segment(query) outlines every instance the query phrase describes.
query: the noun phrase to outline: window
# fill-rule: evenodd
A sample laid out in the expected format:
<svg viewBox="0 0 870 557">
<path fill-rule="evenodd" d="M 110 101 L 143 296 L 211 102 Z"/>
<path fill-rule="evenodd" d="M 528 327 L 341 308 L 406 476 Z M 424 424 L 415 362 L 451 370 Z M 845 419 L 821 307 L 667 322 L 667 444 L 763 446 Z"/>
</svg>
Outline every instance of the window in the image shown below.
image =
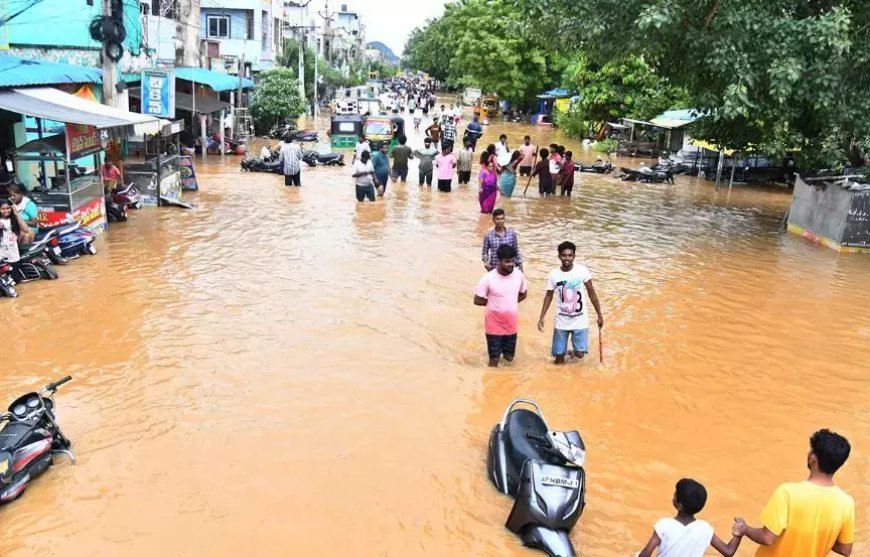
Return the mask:
<svg viewBox="0 0 870 557">
<path fill-rule="evenodd" d="M 207 34 L 208 38 L 229 38 L 230 20 L 230 16 L 207 16 Z"/>
<path fill-rule="evenodd" d="M 246 10 L 247 26 L 247 34 L 246 38 L 250 40 L 250 39 L 254 39 L 254 30 L 255 26 L 254 17 L 255 17 L 254 10 Z"/>
</svg>

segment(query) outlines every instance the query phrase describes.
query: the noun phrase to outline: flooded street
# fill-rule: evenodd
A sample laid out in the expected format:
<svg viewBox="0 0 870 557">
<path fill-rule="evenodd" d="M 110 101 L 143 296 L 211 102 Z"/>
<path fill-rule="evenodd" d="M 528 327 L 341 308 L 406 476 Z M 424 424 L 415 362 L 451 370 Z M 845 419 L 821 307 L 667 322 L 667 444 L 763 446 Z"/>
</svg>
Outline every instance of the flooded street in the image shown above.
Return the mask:
<svg viewBox="0 0 870 557">
<path fill-rule="evenodd" d="M 143 209 L 99 239 L 100 254 L 59 269 L 61 280 L 23 285 L 18 300 L 1 300 L 6 343 L 0 389 L 6 399 L 70 373 L 75 379 L 58 392 L 59 420 L 77 452 L 77 465 L 60 464 L 31 484 L 22 498 L 0 510 L 3 556 L 236 556 L 304 555 L 409 556 L 419 555 L 534 556 L 503 526 L 513 502 L 493 489 L 484 472 L 488 434 L 512 397 L 533 397 L 556 429 L 580 429 L 587 446 L 587 508 L 571 535 L 579 554 L 594 557 L 626 556 L 641 549 L 657 519 L 669 515 L 674 482 L 685 475 L 705 483 L 711 497 L 702 515 L 725 537 L 736 514 L 753 523 L 777 483 L 804 478 L 809 434 L 826 426 L 850 438 L 854 454 L 836 478 L 858 503 L 856 555 L 868 555 L 870 404 L 870 257 L 836 253 L 778 231 L 791 194 L 781 188 L 744 186 L 715 193 L 711 182 L 679 176 L 676 185 L 624 183 L 610 177 L 578 173 L 573 199 L 537 199 L 537 179 L 524 198 L 521 179 L 514 199 L 498 201 L 519 235 L 531 291 L 521 307 L 518 356 L 513 366 L 487 369 L 482 309 L 472 305 L 472 289 L 484 271 L 480 258 L 481 238 L 492 222 L 478 211 L 476 180 L 447 194 L 417 187 L 415 162 L 406 185 L 389 185 L 382 203 L 357 205 L 349 166 L 304 170 L 301 189 L 284 188 L 281 176 L 238 172 L 239 157 L 211 157 L 196 168 L 202 190 L 191 196 L 198 209 Z M 604 312 L 605 364 L 597 363 L 597 338 L 591 339 L 592 359 L 558 368 L 548 362 L 553 310 L 545 334 L 535 327 L 558 243 L 568 238 L 578 244 L 577 260 L 591 268 Z M 505 131 L 513 148 L 530 132 L 536 144 L 565 143 L 580 161 L 591 162 L 596 155 L 550 129 L 503 123 L 486 130 L 484 146 Z M 752 555 L 756 546 L 747 540 L 737 555 Z M 423 137 L 409 132 L 412 147 Z"/>
</svg>

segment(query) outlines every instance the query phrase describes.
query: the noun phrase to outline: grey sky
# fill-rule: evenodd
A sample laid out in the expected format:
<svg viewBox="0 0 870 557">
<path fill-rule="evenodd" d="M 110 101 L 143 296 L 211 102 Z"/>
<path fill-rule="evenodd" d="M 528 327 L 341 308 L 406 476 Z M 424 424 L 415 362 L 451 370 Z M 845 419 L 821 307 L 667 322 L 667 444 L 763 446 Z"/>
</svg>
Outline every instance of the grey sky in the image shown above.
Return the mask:
<svg viewBox="0 0 870 557">
<path fill-rule="evenodd" d="M 391 48 L 400 57 L 407 38 L 414 28 L 424 23 L 426 19 L 440 16 L 443 12 L 444 5 L 450 0 L 329 0 L 330 10 L 339 10 L 342 4 L 347 4 L 348 10 L 357 12 L 366 28 L 366 41 L 381 41 Z M 324 0 L 319 0 L 321 6 Z"/>
</svg>

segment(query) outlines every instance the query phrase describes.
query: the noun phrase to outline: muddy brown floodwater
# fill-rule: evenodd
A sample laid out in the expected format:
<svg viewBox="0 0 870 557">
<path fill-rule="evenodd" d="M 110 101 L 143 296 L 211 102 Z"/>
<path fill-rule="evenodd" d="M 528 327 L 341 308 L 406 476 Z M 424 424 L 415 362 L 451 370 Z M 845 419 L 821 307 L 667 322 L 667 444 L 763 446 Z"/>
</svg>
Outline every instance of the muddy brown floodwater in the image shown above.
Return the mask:
<svg viewBox="0 0 870 557">
<path fill-rule="evenodd" d="M 588 507 L 571 536 L 582 556 L 629 556 L 642 547 L 656 519 L 669 514 L 674 481 L 688 475 L 705 483 L 711 496 L 703 515 L 725 537 L 735 514 L 753 521 L 778 482 L 804 478 L 808 436 L 819 427 L 832 427 L 853 441 L 853 455 L 837 479 L 859 504 L 856 555 L 870 555 L 866 544 L 870 430 L 870 257 L 838 254 L 778 231 L 790 192 L 776 188 L 741 186 L 715 193 L 709 182 L 680 176 L 674 186 L 625 183 L 599 175 L 579 174 L 573 199 L 538 200 L 535 187 L 499 203 L 520 235 L 531 291 L 522 306 L 518 356 L 514 366 L 487 369 L 481 309 L 472 305 L 472 289 L 482 274 L 480 243 L 490 219 L 479 214 L 474 185 L 446 195 L 410 184 L 389 186 L 384 202 L 357 205 L 348 167 L 308 169 L 301 189 L 285 189 L 278 176 L 237 172 L 239 157 L 211 157 L 198 167 L 202 191 L 189 197 L 199 209 L 143 209 L 99 239 L 100 254 L 60 269 L 61 281 L 25 284 L 18 300 L 0 300 L 5 343 L 0 391 L 6 399 L 69 373 L 76 378 L 58 394 L 61 425 L 75 443 L 78 465 L 59 464 L 32 484 L 22 498 L 0 510 L 0 554 L 7 556 L 118 556 L 424 555 L 533 556 L 503 525 L 512 503 L 491 486 L 484 472 L 488 433 L 512 397 L 538 400 L 553 427 L 580 429 L 588 447 Z M 547 273 L 557 263 L 555 245 L 568 238 L 580 245 L 578 258 L 592 270 L 605 313 L 605 360 L 555 367 L 547 359 L 550 336 L 535 329 Z M 564 142 L 588 163 L 595 155 L 552 130 L 507 123 L 488 128 L 485 143 L 506 132 L 513 146 L 528 132 L 536 143 Z M 748 540 L 739 555 L 755 550 Z"/>
</svg>

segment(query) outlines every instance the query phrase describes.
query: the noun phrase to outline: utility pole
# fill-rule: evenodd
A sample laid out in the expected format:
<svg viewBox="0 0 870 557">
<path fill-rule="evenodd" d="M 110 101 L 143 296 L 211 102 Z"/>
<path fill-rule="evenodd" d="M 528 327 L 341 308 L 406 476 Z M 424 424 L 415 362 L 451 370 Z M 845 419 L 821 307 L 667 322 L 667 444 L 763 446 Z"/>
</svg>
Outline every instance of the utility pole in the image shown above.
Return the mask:
<svg viewBox="0 0 870 557">
<path fill-rule="evenodd" d="M 102 86 L 103 104 L 114 107 L 117 107 L 117 101 L 116 84 L 117 80 L 116 63 L 110 59 L 107 48 L 109 43 L 104 40 L 102 51 Z M 112 17 L 112 0 L 102 0 L 102 11 L 104 17 Z"/>
<path fill-rule="evenodd" d="M 238 71 L 239 78 L 238 85 L 238 89 L 236 98 L 236 102 L 237 108 L 242 108 L 242 100 L 243 82 L 245 66 L 245 51 L 243 50 Z"/>
</svg>

